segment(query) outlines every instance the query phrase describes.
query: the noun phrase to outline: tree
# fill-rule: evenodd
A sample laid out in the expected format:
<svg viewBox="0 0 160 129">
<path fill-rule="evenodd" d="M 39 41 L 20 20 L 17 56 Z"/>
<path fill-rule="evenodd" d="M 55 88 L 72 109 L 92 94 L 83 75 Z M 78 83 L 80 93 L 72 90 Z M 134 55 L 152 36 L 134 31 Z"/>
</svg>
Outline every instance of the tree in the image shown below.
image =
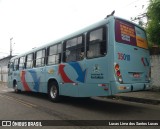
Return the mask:
<svg viewBox="0 0 160 129">
<path fill-rule="evenodd" d="M 147 12 L 148 22 L 147 28 L 146 28 L 148 36 L 149 41 L 153 44 L 155 44 L 160 45 L 160 0 L 150 0 L 150 4 L 149 4 Z"/>
</svg>

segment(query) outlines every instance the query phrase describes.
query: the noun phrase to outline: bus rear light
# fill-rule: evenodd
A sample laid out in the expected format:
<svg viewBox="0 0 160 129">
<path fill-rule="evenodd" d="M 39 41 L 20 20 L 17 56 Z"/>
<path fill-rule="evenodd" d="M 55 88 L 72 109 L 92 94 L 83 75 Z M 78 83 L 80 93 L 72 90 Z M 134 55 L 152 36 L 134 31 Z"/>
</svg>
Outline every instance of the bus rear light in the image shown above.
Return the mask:
<svg viewBox="0 0 160 129">
<path fill-rule="evenodd" d="M 123 81 L 120 70 L 120 68 L 119 64 L 116 63 L 114 67 L 116 76 L 119 82 L 122 83 Z"/>
<path fill-rule="evenodd" d="M 121 75 L 120 70 L 116 71 L 117 78 L 118 77 L 122 76 Z"/>
<path fill-rule="evenodd" d="M 122 83 L 123 81 L 121 76 L 120 78 L 119 76 L 118 81 Z"/>
<path fill-rule="evenodd" d="M 116 64 L 115 67 L 116 72 L 118 69 L 119 71 L 120 66 L 119 68 L 119 64 Z"/>
</svg>

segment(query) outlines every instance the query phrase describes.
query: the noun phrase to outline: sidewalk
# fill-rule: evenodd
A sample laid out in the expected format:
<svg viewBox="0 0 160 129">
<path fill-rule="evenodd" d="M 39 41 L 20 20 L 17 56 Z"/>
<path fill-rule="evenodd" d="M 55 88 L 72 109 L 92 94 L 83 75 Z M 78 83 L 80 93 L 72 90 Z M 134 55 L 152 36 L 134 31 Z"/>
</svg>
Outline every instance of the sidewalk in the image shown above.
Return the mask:
<svg viewBox="0 0 160 129">
<path fill-rule="evenodd" d="M 150 90 L 148 91 L 141 91 L 133 92 L 123 93 L 117 94 L 111 97 L 107 97 L 109 98 L 114 99 L 119 99 L 123 100 L 136 102 L 143 103 L 158 105 L 160 104 L 160 91 L 156 91 Z"/>
</svg>

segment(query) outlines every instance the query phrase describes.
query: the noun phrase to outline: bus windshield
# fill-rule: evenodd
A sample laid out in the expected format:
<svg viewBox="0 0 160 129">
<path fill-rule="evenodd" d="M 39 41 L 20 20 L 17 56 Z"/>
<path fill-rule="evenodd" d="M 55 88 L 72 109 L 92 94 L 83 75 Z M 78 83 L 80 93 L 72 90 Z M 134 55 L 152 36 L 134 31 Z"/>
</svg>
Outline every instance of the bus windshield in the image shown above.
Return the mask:
<svg viewBox="0 0 160 129">
<path fill-rule="evenodd" d="M 115 22 L 115 36 L 116 42 L 121 43 L 127 44 L 129 45 L 136 46 L 141 48 L 148 49 L 148 45 L 145 31 L 137 26 L 135 26 L 135 25 L 125 21 L 118 19 L 116 19 Z"/>
</svg>

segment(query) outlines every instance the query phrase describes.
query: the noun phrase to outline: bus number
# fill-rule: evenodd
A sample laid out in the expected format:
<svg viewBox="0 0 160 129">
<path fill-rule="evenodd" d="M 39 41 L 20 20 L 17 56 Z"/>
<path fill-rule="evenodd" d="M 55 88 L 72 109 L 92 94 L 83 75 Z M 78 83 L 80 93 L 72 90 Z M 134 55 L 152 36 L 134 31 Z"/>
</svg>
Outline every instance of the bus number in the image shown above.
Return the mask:
<svg viewBox="0 0 160 129">
<path fill-rule="evenodd" d="M 122 53 L 118 53 L 118 60 L 123 60 L 130 61 L 130 55 L 129 55 Z"/>
</svg>

